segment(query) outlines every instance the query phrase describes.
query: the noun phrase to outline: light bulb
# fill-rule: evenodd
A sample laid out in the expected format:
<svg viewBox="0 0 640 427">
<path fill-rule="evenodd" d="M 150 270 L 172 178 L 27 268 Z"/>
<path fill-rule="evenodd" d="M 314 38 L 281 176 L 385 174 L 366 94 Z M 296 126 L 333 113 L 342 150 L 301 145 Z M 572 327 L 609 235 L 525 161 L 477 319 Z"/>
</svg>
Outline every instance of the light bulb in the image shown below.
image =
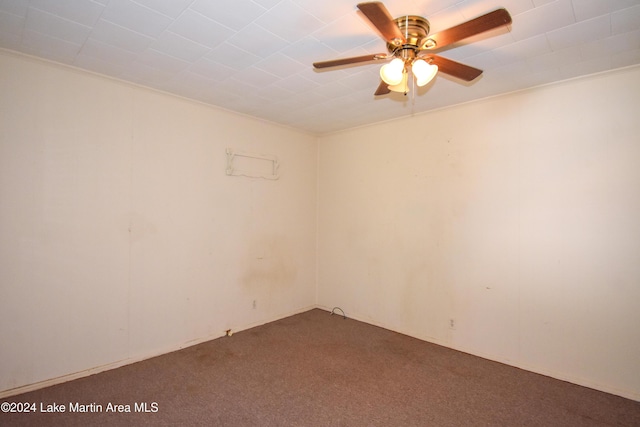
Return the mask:
<svg viewBox="0 0 640 427">
<path fill-rule="evenodd" d="M 431 81 L 435 76 L 438 70 L 437 65 L 430 64 L 425 61 L 421 59 L 415 60 L 412 65 L 412 71 L 416 79 L 416 84 L 421 87 L 425 85 Z"/>
<path fill-rule="evenodd" d="M 395 58 L 389 63 L 382 66 L 380 70 L 380 75 L 383 81 L 389 85 L 397 85 L 402 81 L 403 77 L 404 65 L 404 61 L 399 58 Z"/>
<path fill-rule="evenodd" d="M 397 92 L 406 94 L 409 92 L 408 83 L 408 73 L 404 72 L 400 81 L 398 84 L 388 86 L 388 89 L 394 92 Z"/>
</svg>

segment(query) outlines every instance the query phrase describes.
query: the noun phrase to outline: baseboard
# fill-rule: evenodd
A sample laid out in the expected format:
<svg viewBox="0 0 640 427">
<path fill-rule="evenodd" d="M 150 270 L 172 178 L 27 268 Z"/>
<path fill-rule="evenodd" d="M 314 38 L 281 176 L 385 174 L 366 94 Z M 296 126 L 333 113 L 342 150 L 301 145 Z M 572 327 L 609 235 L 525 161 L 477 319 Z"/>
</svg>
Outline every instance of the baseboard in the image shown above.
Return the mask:
<svg viewBox="0 0 640 427">
<path fill-rule="evenodd" d="M 129 358 L 77 372 L 29 384 L 6 390 L 0 392 L 0 399 L 17 395 L 56 385 L 85 377 L 138 362 L 147 359 L 157 356 L 151 355 L 147 357 Z"/>
<path fill-rule="evenodd" d="M 169 347 L 161 351 L 121 360 L 73 373 L 25 385 L 2 391 L 0 391 L 0 399 L 17 395 L 60 384 L 121 367 L 156 357 L 196 345 L 222 337 L 224 333 L 201 337 L 196 339 L 187 341 L 175 346 Z M 319 307 L 312 305 L 303 308 L 283 313 L 261 321 L 230 329 L 235 333 L 278 320 L 308 311 Z"/>
<path fill-rule="evenodd" d="M 369 319 L 362 318 L 351 313 L 346 313 L 346 317 L 395 332 L 438 345 L 511 366 L 528 371 L 593 389 L 633 400 L 640 401 L 640 393 L 628 390 L 624 390 L 593 382 L 583 378 L 578 378 L 558 372 L 551 371 L 538 367 L 519 363 L 489 354 L 480 354 L 469 349 L 458 346 L 453 346 L 446 342 L 430 337 L 426 337 L 404 331 L 399 331 Z M 6 390 L 0 392 L 0 399 L 29 392 L 85 377 L 138 362 L 193 346 L 224 336 L 223 334 L 202 337 L 194 340 L 188 341 L 164 351 L 133 358 L 129 358 L 70 374 Z M 231 330 L 235 333 L 298 314 L 314 309 L 319 309 L 331 312 L 334 307 L 330 307 L 319 305 L 312 305 L 300 309 L 278 315 L 271 319 L 252 323 Z"/>
<path fill-rule="evenodd" d="M 516 361 L 507 359 L 493 354 L 484 354 L 465 347 L 452 345 L 451 343 L 432 337 L 428 337 L 409 331 L 400 331 L 370 319 L 361 317 L 356 314 L 346 312 L 346 317 L 365 323 L 418 339 L 427 342 L 486 359 L 497 362 L 530 372 L 542 375 L 559 380 L 611 394 L 636 401 L 640 401 L 640 392 L 619 388 L 604 384 L 597 383 L 587 379 L 564 374 L 565 373 L 553 371 L 537 366 L 530 365 Z M 319 305 L 316 307 L 324 310 L 331 311 L 329 307 Z"/>
</svg>

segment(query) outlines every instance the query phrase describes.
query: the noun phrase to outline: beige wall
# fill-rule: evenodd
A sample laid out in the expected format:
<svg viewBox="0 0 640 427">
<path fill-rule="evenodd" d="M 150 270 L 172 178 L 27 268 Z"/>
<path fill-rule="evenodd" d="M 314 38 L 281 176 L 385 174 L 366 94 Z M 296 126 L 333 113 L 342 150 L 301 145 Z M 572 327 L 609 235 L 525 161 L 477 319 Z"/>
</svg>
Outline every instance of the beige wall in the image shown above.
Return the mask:
<svg viewBox="0 0 640 427">
<path fill-rule="evenodd" d="M 640 68 L 636 67 L 491 99 L 327 136 L 320 139 L 318 304 L 324 308 L 341 307 L 350 316 L 400 332 L 524 368 L 640 400 L 640 209 Z"/>
<path fill-rule="evenodd" d="M 4 52 L 0 59 L 0 391 L 103 368 L 130 362 L 224 334 L 226 329 L 238 330 L 314 307 L 315 303 L 317 141 L 315 137 L 149 90 Z M 268 180 L 226 176 L 226 147 L 279 157 L 280 180 Z"/>
<path fill-rule="evenodd" d="M 640 178 L 640 121 L 640 68 L 633 68 L 513 94 L 319 138 L 116 81 L 4 52 L 0 58 L 0 396 L 148 357 L 317 306 L 343 308 L 349 316 L 430 341 L 640 400 L 640 334 Z M 279 156 L 281 175 L 278 181 L 225 176 L 225 147 Z"/>
</svg>

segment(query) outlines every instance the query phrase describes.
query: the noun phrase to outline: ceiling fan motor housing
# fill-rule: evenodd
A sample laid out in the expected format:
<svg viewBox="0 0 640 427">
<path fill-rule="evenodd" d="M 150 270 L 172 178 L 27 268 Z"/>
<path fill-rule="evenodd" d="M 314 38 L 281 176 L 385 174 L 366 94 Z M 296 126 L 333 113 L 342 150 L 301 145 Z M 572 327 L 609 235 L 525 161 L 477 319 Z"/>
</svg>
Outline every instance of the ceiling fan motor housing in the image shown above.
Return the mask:
<svg viewBox="0 0 640 427">
<path fill-rule="evenodd" d="M 429 33 L 430 27 L 428 20 L 426 18 L 414 15 L 407 15 L 394 19 L 395 24 L 397 25 L 406 40 L 405 42 L 393 40 L 387 42 L 387 48 L 390 53 L 395 53 L 400 47 L 404 50 L 413 50 L 414 52 L 421 48 Z"/>
</svg>

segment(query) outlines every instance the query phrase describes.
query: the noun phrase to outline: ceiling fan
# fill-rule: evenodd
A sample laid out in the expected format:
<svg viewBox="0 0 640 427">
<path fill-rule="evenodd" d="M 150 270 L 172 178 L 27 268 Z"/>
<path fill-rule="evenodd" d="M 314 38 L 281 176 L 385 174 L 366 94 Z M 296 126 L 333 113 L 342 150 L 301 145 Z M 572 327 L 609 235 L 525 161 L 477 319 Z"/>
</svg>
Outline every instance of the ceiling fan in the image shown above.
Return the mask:
<svg viewBox="0 0 640 427">
<path fill-rule="evenodd" d="M 407 94 L 409 90 L 409 71 L 413 75 L 418 86 L 425 86 L 440 71 L 465 81 L 471 81 L 482 75 L 482 70 L 442 57 L 431 52 L 475 35 L 510 24 L 512 20 L 506 9 L 501 8 L 450 28 L 431 35 L 429 21 L 424 17 L 408 15 L 393 19 L 382 2 L 365 2 L 357 5 L 358 8 L 384 38 L 387 44 L 388 53 L 367 55 L 319 62 L 312 64 L 317 69 L 362 63 L 378 60 L 392 60 L 381 67 L 380 74 L 382 81 L 374 95 L 384 95 L 392 91 Z"/>
</svg>

